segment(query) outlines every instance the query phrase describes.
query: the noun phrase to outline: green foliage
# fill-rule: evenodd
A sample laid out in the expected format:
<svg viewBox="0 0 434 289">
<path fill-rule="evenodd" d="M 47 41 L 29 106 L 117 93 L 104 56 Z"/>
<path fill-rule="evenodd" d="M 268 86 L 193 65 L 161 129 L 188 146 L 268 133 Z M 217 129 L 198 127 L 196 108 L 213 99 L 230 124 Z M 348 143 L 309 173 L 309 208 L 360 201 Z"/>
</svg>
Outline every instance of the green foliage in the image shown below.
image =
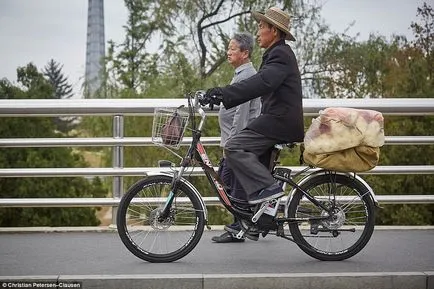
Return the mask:
<svg viewBox="0 0 434 289">
<path fill-rule="evenodd" d="M 434 224 L 434 220 L 433 216 L 434 206 L 432 205 L 424 205 L 421 210 L 421 205 L 409 205 L 406 204 L 402 205 L 385 205 L 384 208 L 377 211 L 377 223 L 381 225 L 430 225 Z"/>
<path fill-rule="evenodd" d="M 131 92 L 142 91 L 146 89 L 147 82 L 155 75 L 159 74 L 162 67 L 164 58 L 156 53 L 149 53 L 147 46 L 153 36 L 160 33 L 164 36 L 171 37 L 175 31 L 172 28 L 172 19 L 175 17 L 178 10 L 177 1 L 165 1 L 164 6 L 154 1 L 144 0 L 125 0 L 125 4 L 128 10 L 128 16 L 127 23 L 124 27 L 126 36 L 124 42 L 118 45 L 111 40 L 109 43 L 108 55 L 106 59 L 106 65 L 108 68 L 107 78 L 109 83 L 118 87 L 127 89 Z M 165 45 L 170 49 L 171 45 Z"/>
<path fill-rule="evenodd" d="M 128 20 L 125 26 L 126 37 L 124 42 L 119 45 L 110 40 L 106 64 L 107 69 L 106 77 L 110 85 L 136 91 L 145 91 L 150 80 L 158 75 L 171 74 L 173 65 L 182 55 L 191 67 L 194 67 L 194 75 L 203 80 L 212 77 L 222 64 L 226 63 L 226 49 L 231 36 L 235 31 L 248 31 L 255 35 L 257 28 L 256 22 L 251 16 L 251 11 L 264 11 L 271 6 L 278 6 L 292 15 L 291 30 L 299 41 L 291 44 L 297 52 L 304 81 L 309 81 L 316 73 L 316 62 L 319 56 L 317 47 L 333 34 L 321 19 L 320 11 L 321 7 L 314 1 L 278 0 L 271 5 L 268 1 L 233 0 L 207 1 L 190 0 L 182 1 L 166 1 L 162 4 L 147 0 L 125 0 L 128 11 Z M 158 37 L 161 41 L 161 45 L 153 53 L 148 47 L 151 37 Z M 257 47 L 253 63 L 259 65 L 260 59 Z"/>
<path fill-rule="evenodd" d="M 44 75 L 52 86 L 54 91 L 52 98 L 57 99 L 61 99 L 70 98 L 73 96 L 72 91 L 72 85 L 68 83 L 67 79 L 62 72 L 63 65 L 57 62 L 53 59 L 51 59 L 44 68 L 43 73 Z"/>
<path fill-rule="evenodd" d="M 432 97 L 434 92 L 433 71 L 434 32 L 433 9 L 425 3 L 422 8 L 418 8 L 418 16 L 422 17 L 419 23 L 414 21 L 411 25 L 415 35 L 415 41 L 409 43 L 404 36 L 393 36 L 389 42 L 384 36 L 373 35 L 366 41 L 358 42 L 355 38 L 343 37 L 336 35 L 332 37 L 322 46 L 319 61 L 321 74 L 313 81 L 313 88 L 316 94 L 322 97 L 334 98 L 365 97 Z"/>
<path fill-rule="evenodd" d="M 72 85 L 68 83 L 68 79 L 64 75 L 62 72 L 63 65 L 51 59 L 48 63 L 44 68 L 43 73 L 46 78 L 47 78 L 53 89 L 52 98 L 57 99 L 67 99 L 73 96 L 72 90 Z M 58 117 L 54 119 L 55 125 L 57 130 L 65 134 L 72 130 L 75 126 L 74 122 L 76 121 L 76 117 Z"/>
<path fill-rule="evenodd" d="M 98 178 L 91 180 L 80 178 L 5 178 L 0 180 L 0 198 L 38 198 L 61 197 L 102 197 L 107 194 Z M 99 221 L 95 218 L 95 209 L 83 208 L 66 209 L 62 208 L 1 208 L 0 213 L 0 226 L 63 226 L 98 225 Z M 48 167 L 52 168 L 69 167 L 87 167 L 81 155 L 69 148 L 5 148 L 0 151 L 0 168 L 33 168 Z M 23 87 L 21 88 L 14 86 L 6 80 L 0 80 L 0 97 L 7 99 L 50 98 L 53 92 L 51 84 L 39 73 L 34 65 L 30 64 L 25 67 L 18 68 L 18 81 Z M 41 118 L 3 118 L 0 127 L 0 135 L 5 138 L 32 138 L 36 137 L 55 138 L 60 136 L 55 131 L 55 125 L 50 118 L 39 117 Z"/>
<path fill-rule="evenodd" d="M 428 82 L 431 86 L 432 89 L 434 85 L 434 12 L 433 8 L 425 2 L 422 7 L 418 7 L 417 12 L 417 16 L 420 16 L 422 18 L 420 23 L 412 22 L 411 27 L 413 31 L 415 36 L 415 40 L 413 46 L 418 48 L 422 53 L 425 57 L 426 61 L 425 60 L 427 72 Z"/>
</svg>

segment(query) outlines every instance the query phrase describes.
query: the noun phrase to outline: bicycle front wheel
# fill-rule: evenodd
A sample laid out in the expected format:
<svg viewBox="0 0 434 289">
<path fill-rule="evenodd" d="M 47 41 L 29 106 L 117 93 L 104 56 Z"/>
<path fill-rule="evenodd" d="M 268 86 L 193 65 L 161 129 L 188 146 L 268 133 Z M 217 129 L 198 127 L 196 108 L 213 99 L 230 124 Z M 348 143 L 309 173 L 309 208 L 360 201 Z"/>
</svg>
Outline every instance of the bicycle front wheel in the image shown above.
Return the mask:
<svg viewBox="0 0 434 289">
<path fill-rule="evenodd" d="M 375 207 L 368 188 L 354 178 L 346 175 L 331 173 L 325 173 L 313 177 L 304 183 L 300 187 L 328 209 L 326 210 L 314 204 L 299 190 L 295 192 L 288 209 L 288 217 L 293 218 L 299 218 L 300 221 L 289 223 L 290 232 L 298 246 L 307 254 L 317 259 L 327 261 L 337 261 L 349 258 L 361 251 L 366 245 L 371 237 L 374 229 L 375 217 L 374 213 Z"/>
<path fill-rule="evenodd" d="M 199 198 L 185 183 L 181 182 L 170 209 L 169 215 L 163 219 L 160 216 L 172 187 L 172 180 L 170 176 L 159 175 L 140 180 L 131 187 L 121 199 L 117 214 L 117 230 L 122 241 L 129 251 L 141 259 L 151 262 L 172 262 L 185 256 L 197 245 L 203 233 L 205 222 L 204 208 Z"/>
</svg>

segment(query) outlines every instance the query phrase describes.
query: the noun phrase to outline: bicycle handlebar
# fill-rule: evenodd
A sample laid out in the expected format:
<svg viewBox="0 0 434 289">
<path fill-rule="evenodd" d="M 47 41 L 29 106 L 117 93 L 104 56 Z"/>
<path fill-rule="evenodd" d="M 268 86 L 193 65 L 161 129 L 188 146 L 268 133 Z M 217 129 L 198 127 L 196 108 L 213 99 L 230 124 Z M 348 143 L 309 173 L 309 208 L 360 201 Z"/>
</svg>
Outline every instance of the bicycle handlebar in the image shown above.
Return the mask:
<svg viewBox="0 0 434 289">
<path fill-rule="evenodd" d="M 194 93 L 194 106 L 196 107 L 203 102 L 204 97 L 205 99 L 205 93 L 207 93 L 203 90 L 199 90 Z"/>
<path fill-rule="evenodd" d="M 197 128 L 199 130 L 201 130 L 204 123 L 206 117 L 206 113 L 202 107 L 201 102 L 205 95 L 205 91 L 201 90 L 197 90 L 193 95 L 191 95 L 194 100 L 193 102 L 193 106 L 192 108 L 198 112 L 201 118 L 201 120 Z M 189 105 L 191 105 L 190 101 L 189 100 Z"/>
<path fill-rule="evenodd" d="M 189 108 L 194 110 L 198 112 L 201 117 L 201 120 L 197 128 L 197 129 L 201 130 L 204 123 L 204 121 L 206 117 L 206 113 L 204 109 L 202 109 L 208 106 L 212 111 L 214 107 L 213 103 L 202 104 L 207 102 L 205 100 L 204 102 L 206 91 L 202 90 L 198 90 L 193 93 L 187 95 L 189 99 L 188 102 Z M 193 103 L 191 103 L 191 100 L 193 100 Z M 191 115 L 191 110 L 190 113 Z"/>
</svg>

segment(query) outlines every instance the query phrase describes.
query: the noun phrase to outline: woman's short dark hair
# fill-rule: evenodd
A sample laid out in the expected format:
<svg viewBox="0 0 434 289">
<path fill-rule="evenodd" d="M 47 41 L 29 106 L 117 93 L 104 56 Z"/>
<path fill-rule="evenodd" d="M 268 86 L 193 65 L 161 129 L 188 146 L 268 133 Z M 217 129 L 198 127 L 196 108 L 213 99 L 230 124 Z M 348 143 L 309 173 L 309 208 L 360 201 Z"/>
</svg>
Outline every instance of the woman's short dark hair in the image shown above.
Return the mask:
<svg viewBox="0 0 434 289">
<path fill-rule="evenodd" d="M 249 53 L 248 55 L 250 59 L 253 50 L 254 40 L 253 35 L 247 32 L 241 32 L 233 35 L 232 40 L 236 40 L 239 45 L 241 51 L 246 51 L 246 49 Z"/>
</svg>

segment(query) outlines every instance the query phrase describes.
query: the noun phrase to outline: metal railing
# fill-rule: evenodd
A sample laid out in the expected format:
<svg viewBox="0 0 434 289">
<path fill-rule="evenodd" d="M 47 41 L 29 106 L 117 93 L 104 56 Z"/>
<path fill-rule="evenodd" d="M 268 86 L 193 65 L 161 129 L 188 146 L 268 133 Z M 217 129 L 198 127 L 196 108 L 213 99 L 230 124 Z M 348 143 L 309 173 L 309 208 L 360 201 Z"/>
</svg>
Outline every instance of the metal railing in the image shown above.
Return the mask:
<svg viewBox="0 0 434 289">
<path fill-rule="evenodd" d="M 168 107 L 175 108 L 181 105 L 187 105 L 186 99 L 66 99 L 62 100 L 46 99 L 15 99 L 13 100 L 0 100 L 0 116 L 48 116 L 71 115 L 152 115 L 154 107 Z M 370 109 L 379 111 L 386 115 L 434 115 L 434 98 L 424 98 L 420 99 L 412 98 L 388 98 L 386 99 L 303 99 L 303 105 L 304 115 L 307 116 L 317 115 L 319 110 L 329 107 L 349 107 L 363 109 Z M 217 114 L 216 110 L 210 113 Z"/>
<path fill-rule="evenodd" d="M 0 199 L 0 207 L 83 207 L 116 206 L 122 193 L 124 176 L 142 176 L 146 173 L 167 171 L 167 168 L 145 167 L 125 168 L 123 162 L 123 146 L 153 146 L 150 137 L 124 137 L 124 116 L 133 115 L 152 115 L 154 107 L 169 107 L 173 108 L 187 104 L 185 99 L 109 99 L 49 100 L 0 100 L 0 117 L 24 117 L 80 115 L 108 115 L 113 116 L 113 137 L 85 138 L 40 138 L 28 139 L 22 138 L 0 139 L 0 148 L 20 147 L 109 146 L 113 147 L 113 166 L 109 168 L 0 168 L 0 178 L 21 177 L 64 177 L 87 176 L 113 176 L 113 198 L 28 198 Z M 305 116 L 316 116 L 321 109 L 335 106 L 377 110 L 386 115 L 414 115 L 421 116 L 434 115 L 434 99 L 415 99 L 305 99 L 303 104 Z M 412 166 L 379 166 L 364 174 L 434 174 L 434 165 L 414 165 Z M 422 192 L 418 195 L 386 195 L 378 196 L 379 201 L 383 203 L 434 203 L 434 192 Z M 434 136 L 386 136 L 386 145 L 434 145 Z M 202 137 L 204 145 L 218 145 L 220 137 Z M 215 205 L 219 204 L 217 197 L 204 197 L 206 205 Z M 204 175 L 201 168 L 193 168 L 191 175 L 196 176 Z M 295 172 L 301 171 L 304 167 L 294 166 L 288 168 Z M 182 144 L 187 145 L 191 139 L 186 137 Z M 208 111 L 209 115 L 216 115 L 218 110 Z"/>
</svg>

